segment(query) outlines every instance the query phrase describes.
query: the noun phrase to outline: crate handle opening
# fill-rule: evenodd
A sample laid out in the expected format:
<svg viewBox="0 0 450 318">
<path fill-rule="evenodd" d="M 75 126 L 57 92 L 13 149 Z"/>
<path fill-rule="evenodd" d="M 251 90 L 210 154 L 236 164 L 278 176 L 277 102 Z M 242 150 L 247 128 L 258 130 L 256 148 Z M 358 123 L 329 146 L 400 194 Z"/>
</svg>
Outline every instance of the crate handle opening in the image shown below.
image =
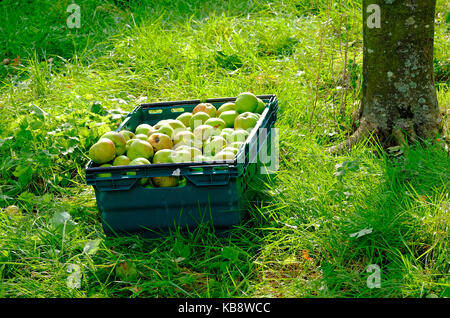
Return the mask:
<svg viewBox="0 0 450 318">
<path fill-rule="evenodd" d="M 151 190 L 158 188 L 181 188 L 185 187 L 187 183 L 187 179 L 183 177 L 180 177 L 178 182 L 176 185 L 170 186 L 155 186 L 153 180 L 145 185 L 140 185 L 144 188 Z M 175 177 L 168 176 L 164 178 L 177 178 Z M 155 177 L 151 178 L 152 179 Z"/>
<path fill-rule="evenodd" d="M 150 114 L 159 114 L 163 112 L 163 110 L 161 109 L 149 109 L 148 112 Z"/>
<path fill-rule="evenodd" d="M 213 171 L 221 171 L 226 170 L 226 171 L 230 169 L 226 166 L 219 166 L 217 167 L 213 167 Z"/>
<path fill-rule="evenodd" d="M 112 174 L 110 173 L 97 173 L 96 176 L 98 178 L 108 178 L 112 177 Z"/>
<path fill-rule="evenodd" d="M 199 172 L 199 173 L 203 172 L 203 168 L 199 167 L 191 167 L 188 169 L 192 172 Z"/>
</svg>

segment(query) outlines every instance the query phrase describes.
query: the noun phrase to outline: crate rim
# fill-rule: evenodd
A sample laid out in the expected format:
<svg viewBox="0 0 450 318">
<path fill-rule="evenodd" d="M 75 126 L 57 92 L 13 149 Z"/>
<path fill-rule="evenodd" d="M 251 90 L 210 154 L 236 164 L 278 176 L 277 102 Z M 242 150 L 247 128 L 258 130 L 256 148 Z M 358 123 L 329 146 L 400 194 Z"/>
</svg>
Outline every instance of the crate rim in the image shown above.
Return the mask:
<svg viewBox="0 0 450 318">
<path fill-rule="evenodd" d="M 237 97 L 221 97 L 217 98 L 210 98 L 205 100 L 203 99 L 184 100 L 170 101 L 161 101 L 149 103 L 145 103 L 138 105 L 135 109 L 140 108 L 138 107 L 148 108 L 169 106 L 180 105 L 187 105 L 203 103 L 213 103 L 226 102 L 235 101 Z M 267 99 L 272 100 L 277 95 L 273 94 L 267 94 L 263 95 L 254 95 L 261 99 Z"/>
<path fill-rule="evenodd" d="M 201 168 L 202 166 L 209 167 L 234 167 L 237 162 L 237 157 L 233 160 L 215 161 L 193 162 L 169 163 L 157 163 L 158 167 L 165 168 L 188 167 L 194 166 L 197 168 Z M 85 168 L 87 172 L 103 172 L 121 170 L 125 170 L 125 171 L 138 169 L 142 169 L 150 167 L 157 164 L 135 165 L 120 166 L 102 167 L 87 167 L 91 162 L 90 160 Z"/>
</svg>

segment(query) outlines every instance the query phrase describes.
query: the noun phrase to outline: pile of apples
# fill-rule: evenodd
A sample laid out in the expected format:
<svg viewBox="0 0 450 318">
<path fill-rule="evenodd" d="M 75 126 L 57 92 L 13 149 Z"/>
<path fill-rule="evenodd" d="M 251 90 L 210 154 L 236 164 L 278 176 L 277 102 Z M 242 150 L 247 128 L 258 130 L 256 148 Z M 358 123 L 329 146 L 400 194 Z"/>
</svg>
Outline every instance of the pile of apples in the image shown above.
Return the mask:
<svg viewBox="0 0 450 318">
<path fill-rule="evenodd" d="M 153 126 L 146 123 L 139 124 L 133 132 L 128 130 L 110 131 L 101 136 L 99 140 L 89 149 L 89 158 L 100 167 L 105 167 L 131 165 L 143 165 L 167 163 L 198 162 L 233 160 L 252 130 L 256 125 L 266 105 L 263 101 L 250 92 L 245 92 L 238 95 L 235 102 L 227 102 L 217 108 L 209 103 L 201 103 L 195 106 L 192 112 L 184 112 L 175 119 L 169 119 L 161 120 Z M 180 177 L 154 177 L 141 179 L 141 185 L 151 187 L 170 187 L 177 186 L 180 181 Z M 100 173 L 98 177 L 109 177 L 109 173 Z M 136 172 L 127 172 L 131 175 Z"/>
</svg>

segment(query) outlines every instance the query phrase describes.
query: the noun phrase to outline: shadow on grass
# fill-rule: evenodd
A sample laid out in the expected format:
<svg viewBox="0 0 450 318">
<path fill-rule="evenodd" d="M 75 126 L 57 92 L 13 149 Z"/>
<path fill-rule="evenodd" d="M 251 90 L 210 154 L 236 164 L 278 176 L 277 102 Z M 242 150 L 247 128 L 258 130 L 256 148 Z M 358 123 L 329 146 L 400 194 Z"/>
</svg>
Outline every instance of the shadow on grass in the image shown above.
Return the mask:
<svg viewBox="0 0 450 318">
<path fill-rule="evenodd" d="M 450 159 L 440 145 L 420 146 L 416 145 L 403 150 L 404 154 L 389 157 L 385 154 L 381 154 L 381 158 L 384 162 L 383 182 L 380 187 L 367 194 L 364 201 L 359 204 L 351 215 L 347 215 L 340 239 L 327 241 L 328 260 L 321 264 L 326 285 L 331 293 L 343 297 L 425 297 L 429 296 L 448 297 L 449 287 L 445 275 L 448 271 L 448 264 L 445 256 L 448 250 L 447 236 L 449 221 L 448 189 L 450 182 Z M 380 269 L 376 274 L 373 268 Z M 377 274 L 379 281 L 375 284 Z"/>
</svg>

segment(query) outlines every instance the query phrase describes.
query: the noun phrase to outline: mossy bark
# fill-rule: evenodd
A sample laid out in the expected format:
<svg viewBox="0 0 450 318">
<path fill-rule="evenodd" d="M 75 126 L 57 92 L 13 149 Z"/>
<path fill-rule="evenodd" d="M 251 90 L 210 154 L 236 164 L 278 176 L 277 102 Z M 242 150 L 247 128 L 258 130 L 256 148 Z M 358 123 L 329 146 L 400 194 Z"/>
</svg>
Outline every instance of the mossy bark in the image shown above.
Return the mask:
<svg viewBox="0 0 450 318">
<path fill-rule="evenodd" d="M 344 143 L 331 149 L 333 151 L 351 146 L 359 139 L 369 133 L 375 133 L 386 146 L 396 145 L 407 140 L 414 140 L 435 138 L 442 128 L 441 115 L 439 109 L 435 85 L 433 62 L 434 30 L 434 23 L 436 0 L 363 0 L 363 76 L 361 105 L 359 113 L 360 126 L 351 138 Z"/>
<path fill-rule="evenodd" d="M 386 141 L 392 136 L 406 135 L 410 139 L 421 138 L 425 139 L 434 138 L 439 132 L 441 125 L 441 119 L 435 86 L 433 62 L 434 28 L 434 23 L 436 0 L 363 0 L 363 39 L 364 43 L 363 62 L 363 76 L 361 117 L 377 130 L 379 136 Z M 379 28 L 373 26 L 370 22 L 376 12 L 367 9 L 370 4 L 378 5 L 380 9 L 380 23 Z"/>
</svg>

